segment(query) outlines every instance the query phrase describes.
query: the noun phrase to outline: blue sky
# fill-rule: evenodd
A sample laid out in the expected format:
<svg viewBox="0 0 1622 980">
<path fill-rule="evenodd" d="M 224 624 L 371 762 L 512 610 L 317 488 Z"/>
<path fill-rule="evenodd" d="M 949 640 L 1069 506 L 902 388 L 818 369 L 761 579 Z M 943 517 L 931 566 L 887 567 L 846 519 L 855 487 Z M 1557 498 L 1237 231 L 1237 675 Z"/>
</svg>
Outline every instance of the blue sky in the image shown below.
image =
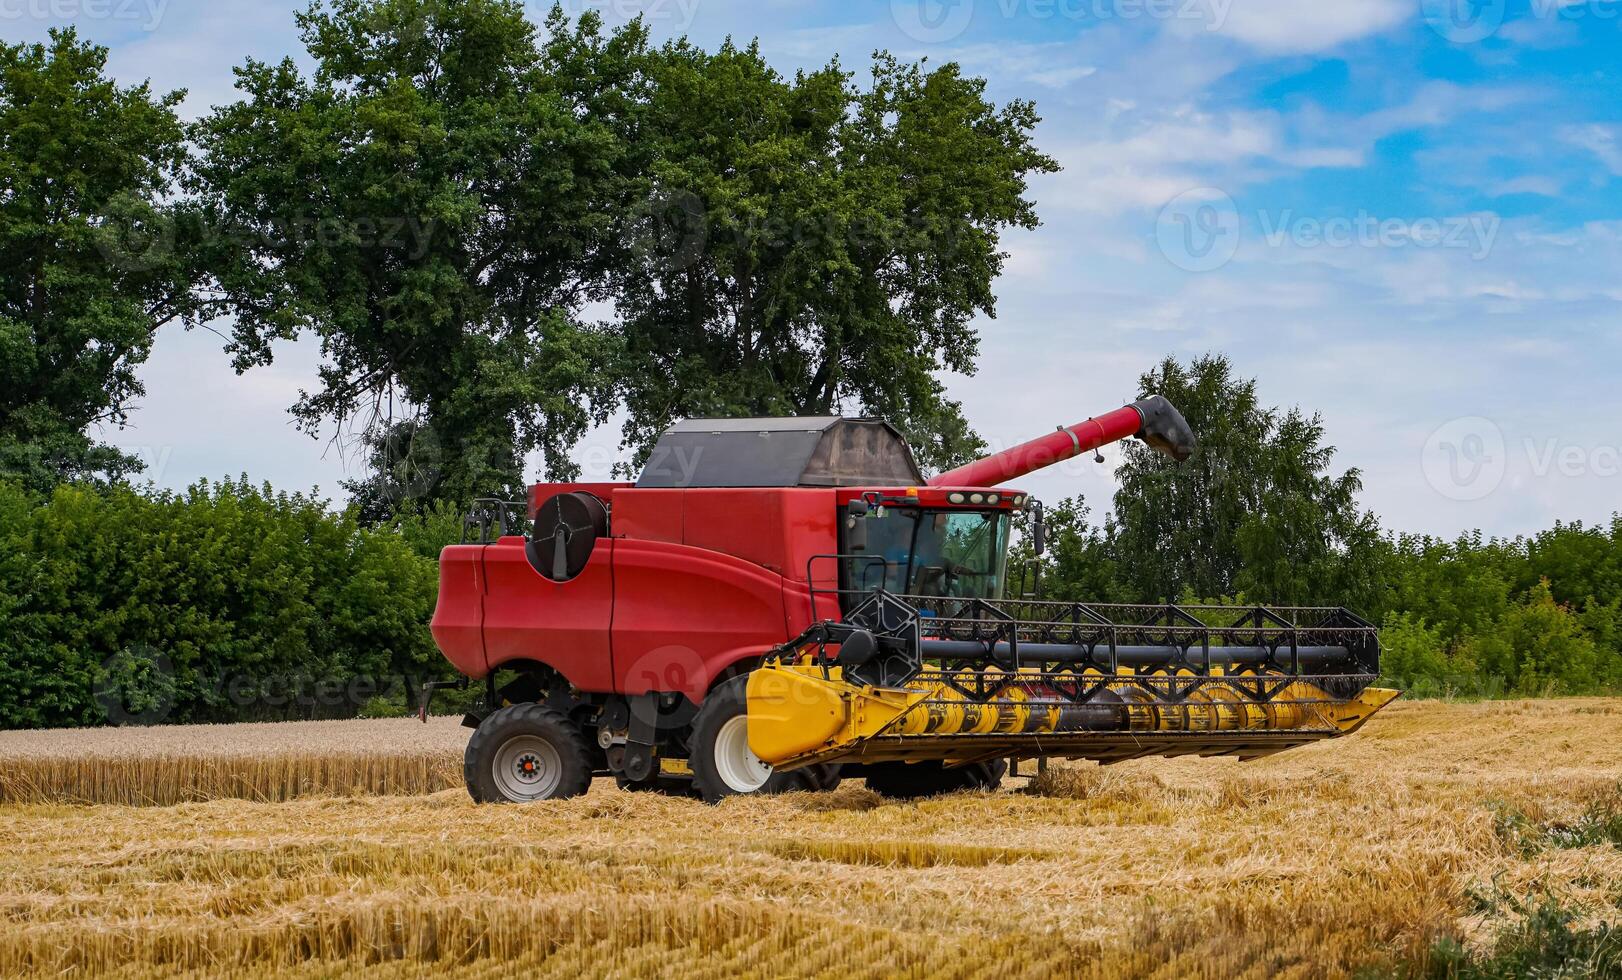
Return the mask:
<svg viewBox="0 0 1622 980">
<path fill-rule="evenodd" d="M 1002 446 L 1116 406 L 1132 396 L 1136 377 L 1163 355 L 1226 351 L 1269 402 L 1321 412 L 1338 465 L 1364 471 L 1364 501 L 1393 529 L 1449 535 L 1474 526 L 1496 534 L 1528 533 L 1560 519 L 1603 520 L 1622 507 L 1622 73 L 1622 3 L 1557 0 L 891 0 L 844 3 L 776 0 L 571 0 L 566 10 L 598 9 L 612 23 L 643 13 L 658 37 L 686 33 L 702 43 L 759 36 L 766 56 L 785 73 L 838 55 L 859 69 L 874 49 L 960 64 L 987 79 L 993 98 L 1034 98 L 1043 117 L 1037 142 L 1065 168 L 1032 184 L 1043 227 L 1008 235 L 997 318 L 981 323 L 984 353 L 976 376 L 948 380 L 980 432 Z M 285 346 L 274 367 L 235 377 L 212 333 L 164 332 L 144 373 L 150 391 L 129 428 L 106 437 L 144 454 L 161 485 L 242 472 L 287 488 L 318 486 L 331 496 L 356 463 L 337 445 L 294 433 L 285 411 L 319 362 L 313 342 Z M 300 54 L 291 12 L 302 4 L 237 0 L 0 0 L 0 35 L 18 41 L 69 21 L 112 50 L 111 69 L 120 79 L 188 90 L 190 114 L 231 99 L 231 68 L 246 58 Z M 1023 482 L 1049 500 L 1081 491 L 1099 511 L 1115 488 L 1107 465 L 1076 461 Z M 611 455 L 618 433 L 599 431 L 581 451 L 591 466 Z"/>
</svg>

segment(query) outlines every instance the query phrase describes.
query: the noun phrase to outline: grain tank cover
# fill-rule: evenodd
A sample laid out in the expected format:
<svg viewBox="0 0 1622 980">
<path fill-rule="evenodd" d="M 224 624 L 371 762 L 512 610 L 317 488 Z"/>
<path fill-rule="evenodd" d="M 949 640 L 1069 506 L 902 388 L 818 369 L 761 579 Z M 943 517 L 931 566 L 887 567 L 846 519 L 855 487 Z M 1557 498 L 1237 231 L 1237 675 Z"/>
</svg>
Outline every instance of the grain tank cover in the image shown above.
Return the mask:
<svg viewBox="0 0 1622 980">
<path fill-rule="evenodd" d="M 913 455 L 899 431 L 883 420 L 831 417 L 699 419 L 680 422 L 661 435 L 637 483 L 637 488 L 905 486 L 921 485 L 923 480 Z"/>
</svg>

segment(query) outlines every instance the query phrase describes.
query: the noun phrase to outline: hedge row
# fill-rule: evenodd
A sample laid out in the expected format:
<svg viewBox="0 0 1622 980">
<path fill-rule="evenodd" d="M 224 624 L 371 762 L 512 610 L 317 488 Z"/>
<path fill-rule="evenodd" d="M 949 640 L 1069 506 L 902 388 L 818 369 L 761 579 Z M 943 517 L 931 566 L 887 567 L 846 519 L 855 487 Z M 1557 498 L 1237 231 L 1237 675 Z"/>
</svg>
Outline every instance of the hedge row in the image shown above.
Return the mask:
<svg viewBox="0 0 1622 980">
<path fill-rule="evenodd" d="M 406 688 L 446 669 L 427 630 L 438 585 L 431 545 L 394 531 L 363 529 L 349 513 L 333 512 L 323 500 L 239 482 L 202 483 L 180 494 L 115 485 L 107 489 L 63 485 L 43 500 L 0 482 L 0 727 L 78 726 L 111 722 L 186 722 L 351 715 L 379 695 L 403 702 Z"/>
</svg>

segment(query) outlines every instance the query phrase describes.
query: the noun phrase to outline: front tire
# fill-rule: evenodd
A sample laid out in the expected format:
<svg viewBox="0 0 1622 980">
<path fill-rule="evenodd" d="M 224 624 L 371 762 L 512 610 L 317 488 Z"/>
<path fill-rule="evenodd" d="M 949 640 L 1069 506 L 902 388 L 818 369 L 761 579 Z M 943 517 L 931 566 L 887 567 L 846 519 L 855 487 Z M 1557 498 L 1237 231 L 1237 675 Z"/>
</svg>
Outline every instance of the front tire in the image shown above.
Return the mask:
<svg viewBox="0 0 1622 980">
<path fill-rule="evenodd" d="M 747 675 L 726 681 L 708 695 L 694 720 L 690 745 L 689 764 L 693 772 L 692 786 L 706 803 L 716 803 L 728 796 L 759 793 L 770 794 L 799 790 L 814 791 L 821 789 L 820 773 L 812 767 L 780 773 L 754 755 L 747 742 Z"/>
<path fill-rule="evenodd" d="M 471 798 L 478 803 L 525 803 L 583 795 L 589 788 L 592 776 L 587 744 L 579 731 L 563 713 L 535 702 L 501 708 L 482 722 L 469 741 L 464 760 L 464 775 Z"/>
</svg>

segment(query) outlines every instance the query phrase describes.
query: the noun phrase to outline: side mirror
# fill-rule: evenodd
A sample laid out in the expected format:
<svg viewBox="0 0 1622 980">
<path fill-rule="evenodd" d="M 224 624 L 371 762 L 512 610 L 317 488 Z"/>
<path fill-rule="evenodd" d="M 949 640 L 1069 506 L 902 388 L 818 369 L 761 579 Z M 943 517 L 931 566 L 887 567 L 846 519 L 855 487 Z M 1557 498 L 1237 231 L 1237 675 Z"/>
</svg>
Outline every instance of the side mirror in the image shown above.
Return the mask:
<svg viewBox="0 0 1622 980">
<path fill-rule="evenodd" d="M 869 505 L 863 499 L 854 499 L 849 502 L 844 520 L 845 528 L 844 550 L 849 553 L 866 552 L 868 540 L 866 519 L 869 513 Z"/>
<path fill-rule="evenodd" d="M 1033 500 L 1031 505 L 1034 512 L 1032 527 L 1032 542 L 1035 555 L 1040 556 L 1045 555 L 1047 540 L 1046 542 L 1045 508 L 1040 501 Z"/>
</svg>

